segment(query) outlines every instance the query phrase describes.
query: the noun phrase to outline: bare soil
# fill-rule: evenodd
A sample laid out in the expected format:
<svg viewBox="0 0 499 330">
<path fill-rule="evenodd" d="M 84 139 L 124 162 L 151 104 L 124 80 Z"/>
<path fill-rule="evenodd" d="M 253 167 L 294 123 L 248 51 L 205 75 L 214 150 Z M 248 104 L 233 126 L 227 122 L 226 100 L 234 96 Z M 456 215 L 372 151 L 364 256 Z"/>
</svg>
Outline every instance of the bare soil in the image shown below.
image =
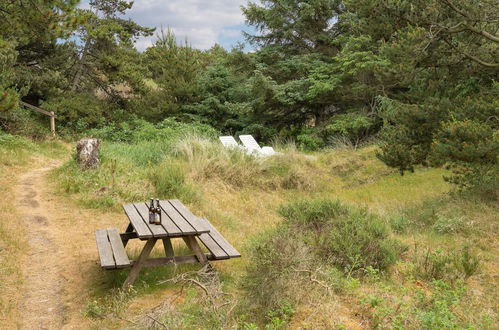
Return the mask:
<svg viewBox="0 0 499 330">
<path fill-rule="evenodd" d="M 23 317 L 22 327 L 26 329 L 48 329 L 61 328 L 63 324 L 64 306 L 62 302 L 63 286 L 63 279 L 59 273 L 61 269 L 58 255 L 60 252 L 53 240 L 54 233 L 52 229 L 54 225 L 50 219 L 51 211 L 43 201 L 39 194 L 43 183 L 43 175 L 56 164 L 52 163 L 48 166 L 26 172 L 22 176 L 20 182 L 16 188 L 16 205 L 25 229 L 26 239 L 28 243 L 28 251 L 23 264 L 24 290 L 20 308 Z"/>
</svg>

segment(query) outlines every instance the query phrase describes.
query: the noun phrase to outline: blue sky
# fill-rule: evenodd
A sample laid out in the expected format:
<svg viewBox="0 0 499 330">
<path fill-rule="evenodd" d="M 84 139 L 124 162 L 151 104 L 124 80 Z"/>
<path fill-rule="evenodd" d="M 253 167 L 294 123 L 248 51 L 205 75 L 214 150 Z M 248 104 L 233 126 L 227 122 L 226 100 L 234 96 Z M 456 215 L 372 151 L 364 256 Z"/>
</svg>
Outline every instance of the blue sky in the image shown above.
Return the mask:
<svg viewBox="0 0 499 330">
<path fill-rule="evenodd" d="M 144 26 L 160 28 L 171 28 L 175 34 L 178 40 L 182 41 L 186 38 L 193 47 L 201 49 L 207 49 L 217 43 L 228 50 L 239 41 L 244 41 L 242 30 L 252 33 L 254 29 L 246 24 L 239 6 L 247 4 L 249 0 L 135 0 L 133 8 L 127 12 L 126 16 Z M 142 51 L 153 43 L 155 36 L 147 38 L 142 38 L 136 42 L 136 48 Z M 88 0 L 82 0 L 80 7 L 88 8 Z"/>
</svg>

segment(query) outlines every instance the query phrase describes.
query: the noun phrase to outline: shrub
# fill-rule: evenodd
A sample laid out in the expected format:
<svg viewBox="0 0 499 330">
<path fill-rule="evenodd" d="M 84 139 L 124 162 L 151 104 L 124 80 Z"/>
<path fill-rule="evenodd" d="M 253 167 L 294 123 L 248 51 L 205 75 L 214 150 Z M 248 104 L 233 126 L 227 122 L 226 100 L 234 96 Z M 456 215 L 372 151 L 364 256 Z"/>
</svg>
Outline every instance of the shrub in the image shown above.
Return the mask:
<svg viewBox="0 0 499 330">
<path fill-rule="evenodd" d="M 67 92 L 62 95 L 51 99 L 42 103 L 42 108 L 56 113 L 58 117 L 58 122 L 62 125 L 78 133 L 82 133 L 91 128 L 94 128 L 103 125 L 105 122 L 105 118 L 114 111 L 109 111 L 109 106 L 104 100 L 100 100 L 91 93 Z"/>
<path fill-rule="evenodd" d="M 472 250 L 470 246 L 466 245 L 462 248 L 455 252 L 438 249 L 433 250 L 429 249 L 421 255 L 418 255 L 416 250 L 415 260 L 414 277 L 426 280 L 441 280 L 454 281 L 458 279 L 466 279 L 479 271 L 480 263 L 480 258 Z"/>
<path fill-rule="evenodd" d="M 250 255 L 251 261 L 248 265 L 247 271 L 243 285 L 246 290 L 249 300 L 254 304 L 256 303 L 258 309 L 265 311 L 279 309 L 281 302 L 285 300 L 295 301 L 299 295 L 300 286 L 299 274 L 292 269 L 309 269 L 313 256 L 306 244 L 284 226 L 280 226 L 277 228 L 266 232 L 252 239 L 251 243 Z"/>
<path fill-rule="evenodd" d="M 349 211 L 347 207 L 338 201 L 335 201 L 327 199 L 303 199 L 288 203 L 288 204 L 281 205 L 278 211 L 281 216 L 294 225 L 303 226 L 311 228 L 319 228 L 331 222 L 331 219 L 335 219 L 341 216 L 348 214 Z"/>
<path fill-rule="evenodd" d="M 313 199 L 311 200 L 299 200 L 280 207 L 279 212 L 286 220 L 286 224 L 301 231 L 305 230 L 312 231 L 315 251 L 320 257 L 325 258 L 333 264 L 350 273 L 369 267 L 382 270 L 386 270 L 388 266 L 394 263 L 402 250 L 402 246 L 397 241 L 390 238 L 389 228 L 382 219 L 363 210 L 351 210 L 340 202 L 324 199 Z M 305 231 L 303 236 L 307 236 Z"/>
<path fill-rule="evenodd" d="M 349 140 L 354 146 L 358 146 L 361 142 L 369 136 L 369 131 L 373 128 L 375 123 L 373 118 L 363 114 L 355 113 L 348 113 L 334 116 L 331 120 L 331 122 L 326 128 L 325 132 L 330 136 L 340 136 Z"/>
<path fill-rule="evenodd" d="M 429 249 L 421 256 L 417 256 L 415 272 L 415 277 L 427 280 L 450 278 L 453 277 L 452 256 L 440 249 L 433 250 Z"/>
<path fill-rule="evenodd" d="M 335 224 L 333 229 L 330 233 L 324 252 L 325 257 L 330 258 L 335 265 L 350 273 L 370 267 L 381 270 L 386 270 L 390 265 L 394 264 L 400 254 L 403 250 L 403 246 L 397 241 L 390 238 L 389 229 L 383 220 L 377 216 L 369 214 L 364 211 L 352 211 L 349 216 L 340 218 Z"/>
<path fill-rule="evenodd" d="M 478 255 L 474 253 L 469 245 L 465 245 L 462 249 L 458 255 L 456 259 L 457 265 L 463 273 L 465 278 L 467 278 L 477 273 L 479 269 L 480 265 L 480 259 Z"/>
<path fill-rule="evenodd" d="M 309 151 L 315 151 L 320 149 L 324 147 L 325 143 L 323 139 L 319 136 L 318 136 L 316 131 L 308 129 L 309 130 L 305 130 L 300 134 L 296 137 L 296 140 L 298 145 L 302 150 Z"/>
<path fill-rule="evenodd" d="M 320 299 L 325 292 L 324 286 L 337 290 L 344 289 L 346 281 L 338 267 L 350 275 L 379 274 L 379 270 L 384 270 L 396 261 L 401 250 L 401 244 L 389 237 L 388 227 L 380 218 L 362 211 L 352 209 L 337 201 L 325 199 L 295 200 L 281 206 L 277 212 L 285 219 L 277 227 L 266 232 L 251 241 L 251 255 L 246 277 L 243 283 L 250 301 L 261 311 L 278 310 L 282 307 L 281 303 L 286 300 L 291 303 L 300 302 L 303 297 L 314 297 Z M 317 290 L 315 295 L 310 290 Z"/>
<path fill-rule="evenodd" d="M 167 118 L 161 122 L 154 124 L 141 119 L 137 119 L 121 122 L 118 124 L 111 122 L 94 129 L 89 130 L 87 134 L 104 140 L 118 142 L 139 143 L 155 141 L 160 142 L 171 148 L 177 141 L 185 139 L 185 137 L 194 135 L 210 139 L 214 138 L 219 134 L 215 129 L 205 124 L 197 123 L 185 123 L 176 121 L 175 118 Z"/>
</svg>

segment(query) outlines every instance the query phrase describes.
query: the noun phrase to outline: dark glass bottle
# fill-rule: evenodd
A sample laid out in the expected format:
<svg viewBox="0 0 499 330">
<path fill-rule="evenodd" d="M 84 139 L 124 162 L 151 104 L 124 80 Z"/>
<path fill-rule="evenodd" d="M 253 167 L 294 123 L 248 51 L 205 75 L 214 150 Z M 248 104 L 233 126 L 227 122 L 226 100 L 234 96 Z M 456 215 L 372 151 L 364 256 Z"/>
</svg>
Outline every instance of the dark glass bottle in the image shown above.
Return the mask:
<svg viewBox="0 0 499 330">
<path fill-rule="evenodd" d="M 157 199 L 156 202 L 156 206 L 155 211 L 156 215 L 155 222 L 153 223 L 160 225 L 162 221 L 161 209 L 159 199 Z"/>
<path fill-rule="evenodd" d="M 156 211 L 154 205 L 154 200 L 152 197 L 151 200 L 148 210 L 149 210 L 149 223 L 151 224 L 155 223 L 156 215 Z"/>
</svg>

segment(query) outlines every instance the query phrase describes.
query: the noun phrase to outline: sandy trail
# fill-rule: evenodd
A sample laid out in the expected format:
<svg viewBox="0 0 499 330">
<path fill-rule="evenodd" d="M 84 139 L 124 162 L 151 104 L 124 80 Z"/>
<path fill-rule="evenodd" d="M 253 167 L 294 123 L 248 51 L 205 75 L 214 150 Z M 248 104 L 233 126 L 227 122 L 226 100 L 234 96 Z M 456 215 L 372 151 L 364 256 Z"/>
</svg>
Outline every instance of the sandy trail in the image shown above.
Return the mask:
<svg viewBox="0 0 499 330">
<path fill-rule="evenodd" d="M 15 190 L 15 203 L 22 220 L 28 246 L 28 251 L 24 260 L 23 271 L 23 281 L 24 285 L 23 296 L 20 307 L 23 318 L 22 323 L 22 329 L 56 329 L 62 327 L 64 318 L 64 305 L 62 301 L 63 287 L 63 279 L 60 274 L 59 251 L 54 241 L 52 228 L 54 224 L 51 220 L 50 208 L 40 195 L 43 190 L 45 180 L 44 176 L 49 170 L 58 165 L 57 161 L 53 162 L 44 167 L 32 170 L 23 174 L 20 178 L 20 182 Z"/>
</svg>

